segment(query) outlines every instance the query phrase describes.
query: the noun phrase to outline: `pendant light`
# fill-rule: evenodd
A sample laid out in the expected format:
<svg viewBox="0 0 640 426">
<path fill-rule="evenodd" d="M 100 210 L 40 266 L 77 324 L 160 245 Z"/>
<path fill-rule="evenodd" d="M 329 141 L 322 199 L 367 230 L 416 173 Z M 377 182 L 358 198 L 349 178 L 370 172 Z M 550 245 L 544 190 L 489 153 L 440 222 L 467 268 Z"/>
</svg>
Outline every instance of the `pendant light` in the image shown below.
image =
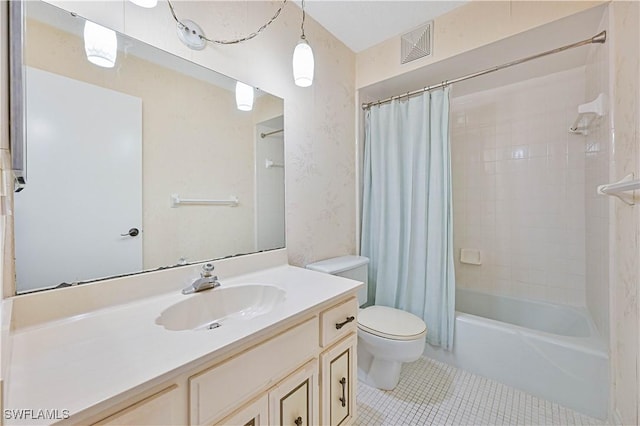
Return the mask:
<svg viewBox="0 0 640 426">
<path fill-rule="evenodd" d="M 253 87 L 239 81 L 236 82 L 235 92 L 237 108 L 242 111 L 251 111 L 253 106 L 254 98 L 254 91 Z"/>
<path fill-rule="evenodd" d="M 90 21 L 86 21 L 84 28 L 84 42 L 87 59 L 92 63 L 101 67 L 110 68 L 114 67 L 117 55 L 117 39 L 115 31 L 109 29 Z"/>
<path fill-rule="evenodd" d="M 314 74 L 314 62 L 313 51 L 308 43 L 304 31 L 305 13 L 304 4 L 306 1 L 302 0 L 302 12 L 301 37 L 295 48 L 293 55 L 293 70 L 295 85 L 302 87 L 312 86 Z"/>
</svg>

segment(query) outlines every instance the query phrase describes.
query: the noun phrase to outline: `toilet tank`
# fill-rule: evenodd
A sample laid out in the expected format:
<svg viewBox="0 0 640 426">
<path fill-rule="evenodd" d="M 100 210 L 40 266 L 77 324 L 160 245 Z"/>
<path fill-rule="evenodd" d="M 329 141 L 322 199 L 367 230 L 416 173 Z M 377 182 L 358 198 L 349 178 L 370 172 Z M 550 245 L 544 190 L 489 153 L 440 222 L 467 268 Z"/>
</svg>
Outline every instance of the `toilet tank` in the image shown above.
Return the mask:
<svg viewBox="0 0 640 426">
<path fill-rule="evenodd" d="M 361 256 L 349 255 L 324 260 L 306 265 L 307 269 L 339 276 L 363 282 L 366 286 L 358 291 L 358 297 L 359 305 L 363 305 L 367 301 L 368 287 L 368 268 L 369 258 Z"/>
</svg>

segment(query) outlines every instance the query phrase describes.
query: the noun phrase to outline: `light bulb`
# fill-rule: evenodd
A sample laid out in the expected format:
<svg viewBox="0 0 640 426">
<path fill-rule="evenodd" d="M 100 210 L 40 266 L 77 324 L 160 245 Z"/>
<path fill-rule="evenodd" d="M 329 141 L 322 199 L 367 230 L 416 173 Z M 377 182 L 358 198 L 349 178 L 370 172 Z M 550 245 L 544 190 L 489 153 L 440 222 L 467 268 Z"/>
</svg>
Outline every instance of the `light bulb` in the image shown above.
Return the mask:
<svg viewBox="0 0 640 426">
<path fill-rule="evenodd" d="M 253 106 L 254 96 L 254 91 L 253 87 L 243 83 L 237 80 L 235 91 L 236 98 L 237 108 L 242 111 L 251 111 Z"/>
<path fill-rule="evenodd" d="M 128 0 L 132 3 L 144 8 L 152 8 L 156 6 L 158 1 L 156 0 Z"/>
<path fill-rule="evenodd" d="M 307 87 L 312 85 L 314 74 L 314 62 L 313 51 L 305 39 L 301 38 L 294 51 L 293 58 L 293 70 L 295 85 L 302 87 Z"/>
<path fill-rule="evenodd" d="M 110 68 L 114 67 L 117 55 L 117 39 L 115 31 L 109 29 L 90 21 L 86 21 L 84 28 L 84 42 L 87 59 L 94 64 L 103 67 Z"/>
</svg>

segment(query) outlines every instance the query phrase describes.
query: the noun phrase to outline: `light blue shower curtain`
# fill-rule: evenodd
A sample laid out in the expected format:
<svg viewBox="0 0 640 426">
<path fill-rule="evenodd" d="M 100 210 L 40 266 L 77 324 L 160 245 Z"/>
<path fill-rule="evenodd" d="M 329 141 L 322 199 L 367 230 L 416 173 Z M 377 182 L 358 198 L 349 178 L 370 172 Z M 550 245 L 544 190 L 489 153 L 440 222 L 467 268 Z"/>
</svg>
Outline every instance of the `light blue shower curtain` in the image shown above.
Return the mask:
<svg viewBox="0 0 640 426">
<path fill-rule="evenodd" d="M 453 342 L 455 299 L 455 284 L 453 260 L 451 172 L 449 137 L 449 87 L 403 100 L 372 107 L 366 112 L 363 209 L 361 253 L 370 258 L 369 271 L 369 302 L 406 310 L 424 319 L 427 326 L 427 342 L 451 350 Z"/>
</svg>

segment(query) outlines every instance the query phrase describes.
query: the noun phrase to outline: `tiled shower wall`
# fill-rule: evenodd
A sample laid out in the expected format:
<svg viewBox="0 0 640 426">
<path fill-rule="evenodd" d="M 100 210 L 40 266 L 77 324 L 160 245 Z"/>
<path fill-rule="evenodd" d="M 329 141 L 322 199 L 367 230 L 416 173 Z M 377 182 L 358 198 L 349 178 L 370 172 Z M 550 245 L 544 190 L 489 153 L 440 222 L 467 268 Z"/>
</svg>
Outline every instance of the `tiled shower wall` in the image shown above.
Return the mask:
<svg viewBox="0 0 640 426">
<path fill-rule="evenodd" d="M 456 278 L 458 286 L 499 294 L 583 306 L 585 302 L 585 137 L 568 133 L 577 115 L 577 106 L 585 101 L 585 66 L 509 85 L 453 98 L 451 143 L 453 164 L 454 234 Z M 481 250 L 482 264 L 478 266 L 460 263 L 460 248 Z"/>
</svg>

